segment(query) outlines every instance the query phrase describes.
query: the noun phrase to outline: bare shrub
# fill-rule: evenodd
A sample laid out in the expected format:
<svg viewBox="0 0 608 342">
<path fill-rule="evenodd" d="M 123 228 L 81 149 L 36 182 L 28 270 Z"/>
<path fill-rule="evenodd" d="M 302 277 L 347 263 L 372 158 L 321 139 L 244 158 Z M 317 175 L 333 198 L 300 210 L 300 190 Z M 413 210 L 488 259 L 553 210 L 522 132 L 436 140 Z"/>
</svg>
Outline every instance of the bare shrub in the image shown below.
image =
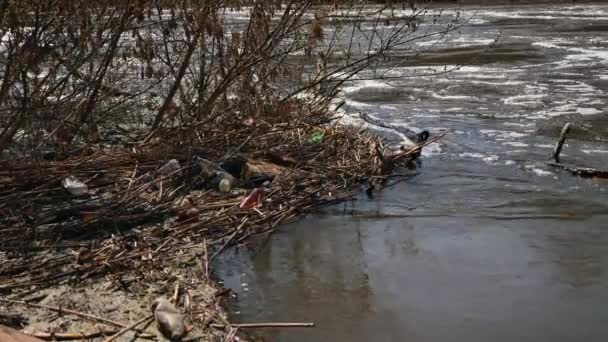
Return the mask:
<svg viewBox="0 0 608 342">
<path fill-rule="evenodd" d="M 431 7 L 417 7 L 409 2 L 364 6 L 355 1 L 332 2 L 306 1 L 190 1 L 135 0 L 113 1 L 56 0 L 44 1 L 0 1 L 0 151 L 8 150 L 32 157 L 41 156 L 44 151 L 71 153 L 120 138 L 140 145 L 173 135 L 186 144 L 201 138 L 207 130 L 247 118 L 280 115 L 275 105 L 306 93 L 312 99 L 305 103 L 323 111 L 341 85 L 359 73 L 391 58 L 404 66 L 413 56 L 425 52 L 411 49 L 411 43 L 419 39 L 441 38 L 467 22 L 459 15 L 428 30 L 419 29 L 424 22 L 437 22 L 442 12 Z"/>
</svg>

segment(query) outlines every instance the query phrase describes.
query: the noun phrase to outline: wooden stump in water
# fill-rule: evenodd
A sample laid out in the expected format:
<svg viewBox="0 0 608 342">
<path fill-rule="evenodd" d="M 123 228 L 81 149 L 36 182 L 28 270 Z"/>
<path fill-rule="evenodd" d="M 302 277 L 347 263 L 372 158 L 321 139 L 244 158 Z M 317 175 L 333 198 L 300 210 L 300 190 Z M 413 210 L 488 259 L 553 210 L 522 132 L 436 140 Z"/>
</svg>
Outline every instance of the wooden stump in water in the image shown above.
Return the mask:
<svg viewBox="0 0 608 342">
<path fill-rule="evenodd" d="M 561 163 L 559 157 L 561 153 L 562 149 L 567 137 L 571 125 L 569 122 L 564 125 L 561 132 L 560 137 L 554 148 L 552 157 L 555 161 L 547 163 L 553 167 L 563 169 L 570 172 L 574 175 L 587 178 L 608 178 L 608 170 L 602 170 L 590 168 L 583 167 L 579 167 L 575 165 L 570 165 Z"/>
<path fill-rule="evenodd" d="M 556 163 L 560 163 L 560 161 L 559 157 L 561 153 L 563 145 L 566 141 L 567 135 L 570 129 L 571 124 L 568 122 L 563 127 L 561 132 L 560 137 L 554 148 L 553 154 L 552 156 L 554 160 Z"/>
</svg>

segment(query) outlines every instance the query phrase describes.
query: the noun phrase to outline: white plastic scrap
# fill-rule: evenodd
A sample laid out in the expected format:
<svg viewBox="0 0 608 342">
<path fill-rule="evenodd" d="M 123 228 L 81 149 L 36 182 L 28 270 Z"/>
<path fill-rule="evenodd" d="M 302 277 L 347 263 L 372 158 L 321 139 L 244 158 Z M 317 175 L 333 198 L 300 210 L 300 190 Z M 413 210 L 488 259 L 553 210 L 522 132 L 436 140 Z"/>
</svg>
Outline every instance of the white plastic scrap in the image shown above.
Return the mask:
<svg viewBox="0 0 608 342">
<path fill-rule="evenodd" d="M 88 186 L 74 177 L 72 176 L 68 176 L 67 178 L 63 179 L 62 184 L 63 187 L 74 196 L 82 196 L 88 194 Z"/>
</svg>

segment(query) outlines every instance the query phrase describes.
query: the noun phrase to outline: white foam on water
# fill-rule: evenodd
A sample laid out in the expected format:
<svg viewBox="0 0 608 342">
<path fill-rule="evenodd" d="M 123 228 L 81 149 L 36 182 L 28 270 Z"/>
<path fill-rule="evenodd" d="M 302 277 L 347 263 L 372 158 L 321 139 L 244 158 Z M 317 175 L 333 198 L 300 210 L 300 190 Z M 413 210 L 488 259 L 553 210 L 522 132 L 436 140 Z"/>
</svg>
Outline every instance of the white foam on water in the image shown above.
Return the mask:
<svg viewBox="0 0 608 342">
<path fill-rule="evenodd" d="M 531 169 L 536 175 L 541 176 L 549 176 L 553 175 L 553 173 L 549 171 L 538 168 L 533 168 Z"/>
<path fill-rule="evenodd" d="M 554 146 L 550 144 L 536 144 L 533 146 L 540 148 L 545 148 L 552 149 Z"/>
<path fill-rule="evenodd" d="M 583 61 L 587 61 L 591 59 L 598 59 L 608 63 L 608 49 L 601 49 L 579 48 L 569 48 L 568 51 L 575 52 L 577 53 L 566 56 L 566 60 Z"/>
<path fill-rule="evenodd" d="M 487 162 L 489 163 L 493 163 L 497 161 L 500 158 L 496 155 L 490 155 L 483 158 L 482 159 Z"/>
<path fill-rule="evenodd" d="M 563 47 L 561 47 L 556 44 L 548 42 L 535 42 L 531 45 L 535 46 L 539 46 L 544 48 L 548 48 L 563 49 Z"/>
<path fill-rule="evenodd" d="M 477 97 L 465 95 L 441 95 L 435 92 L 431 92 L 432 97 L 444 100 L 466 100 L 483 101 L 483 100 Z"/>
<path fill-rule="evenodd" d="M 515 147 L 527 147 L 530 145 L 525 143 L 519 142 L 504 142 L 501 144 L 506 145 L 507 145 Z"/>
<path fill-rule="evenodd" d="M 502 100 L 503 103 L 509 105 L 535 105 L 542 104 L 542 100 L 548 95 L 544 94 L 529 94 L 527 95 L 518 95 L 509 97 Z"/>
<path fill-rule="evenodd" d="M 439 154 L 443 152 L 439 143 L 431 143 L 423 148 L 422 151 L 422 156 L 426 157 Z"/>
<path fill-rule="evenodd" d="M 577 113 L 577 104 L 569 103 L 562 105 L 558 106 L 548 109 L 537 112 L 531 115 L 527 116 L 527 118 L 532 119 L 543 119 L 549 117 L 553 117 Z"/>
<path fill-rule="evenodd" d="M 535 92 L 539 91 L 543 91 L 547 90 L 547 84 L 539 83 L 535 83 L 537 84 L 526 84 L 525 87 L 526 91 L 531 90 Z"/>
<path fill-rule="evenodd" d="M 490 81 L 474 80 L 470 80 L 469 82 L 474 84 L 489 85 L 501 86 L 518 85 L 524 84 L 526 82 L 520 81 L 508 81 L 494 82 Z"/>
<path fill-rule="evenodd" d="M 536 165 L 532 164 L 529 164 L 524 166 L 527 170 L 531 171 L 540 176 L 543 176 L 552 175 L 552 173 L 548 171 L 544 170 L 540 168 Z"/>
<path fill-rule="evenodd" d="M 419 114 L 414 114 L 413 117 L 422 118 L 440 118 L 441 116 L 442 115 L 434 114 L 427 114 L 417 113 Z"/>
<path fill-rule="evenodd" d="M 399 109 L 395 106 L 389 105 L 380 105 L 379 108 L 388 110 L 392 111 L 396 111 Z"/>
<path fill-rule="evenodd" d="M 506 131 L 490 129 L 482 129 L 478 131 L 481 133 L 490 136 L 495 136 L 501 133 L 507 132 Z"/>
<path fill-rule="evenodd" d="M 567 89 L 568 92 L 572 91 L 590 95 L 602 94 L 602 91 L 601 91 L 594 87 L 586 83 L 577 81 L 576 84 L 572 85 L 564 85 L 563 87 Z"/>
<path fill-rule="evenodd" d="M 403 121 L 391 121 L 391 125 L 393 126 L 406 128 L 414 130 L 418 130 L 419 128 L 414 126 L 407 122 Z"/>
<path fill-rule="evenodd" d="M 343 86 L 342 91 L 346 94 L 350 94 L 359 91 L 363 89 L 386 89 L 395 88 L 390 85 L 386 83 L 375 80 L 367 80 L 359 81 L 353 80 L 353 85 L 344 87 Z"/>
<path fill-rule="evenodd" d="M 515 150 L 507 151 L 504 153 L 511 155 L 519 154 L 529 152 L 526 150 L 521 149 L 517 149 Z"/>
<path fill-rule="evenodd" d="M 583 115 L 593 115 L 602 113 L 603 112 L 599 110 L 594 108 L 577 108 L 577 113 Z"/>
<path fill-rule="evenodd" d="M 469 24 L 474 25 L 478 25 L 487 23 L 489 21 L 479 18 L 473 18 L 469 20 Z"/>
<path fill-rule="evenodd" d="M 560 9 L 555 11 L 547 10 L 532 10 L 510 11 L 484 11 L 482 15 L 489 17 L 517 19 L 528 19 L 551 20 L 562 20 L 566 19 L 571 20 L 592 21 L 603 20 L 608 20 L 608 14 L 600 10 L 596 11 L 586 11 L 584 14 L 579 12 L 575 14 L 568 11 Z"/>
<path fill-rule="evenodd" d="M 486 157 L 486 155 L 479 153 L 463 152 L 465 153 L 461 153 L 457 156 L 464 158 L 474 158 L 481 159 Z"/>
<path fill-rule="evenodd" d="M 513 131 L 509 132 L 506 132 L 504 135 L 504 136 L 514 138 L 519 138 L 524 137 L 529 135 L 527 134 L 522 133 L 518 132 L 514 132 Z"/>
<path fill-rule="evenodd" d="M 445 45 L 447 42 L 443 40 L 430 40 L 426 41 L 419 41 L 414 44 L 420 47 L 431 47 L 436 46 Z"/>
<path fill-rule="evenodd" d="M 347 99 L 345 100 L 345 104 L 356 109 L 360 109 L 369 108 L 373 106 L 371 105 L 363 102 Z"/>
<path fill-rule="evenodd" d="M 537 125 L 533 122 L 529 123 L 509 122 L 506 122 L 502 124 L 505 126 L 524 127 L 533 127 Z"/>
<path fill-rule="evenodd" d="M 521 138 L 529 135 L 527 134 L 526 134 L 518 132 L 501 130 L 485 129 L 480 129 L 479 132 L 486 135 L 490 137 L 496 137 L 496 140 L 504 140 Z"/>
<path fill-rule="evenodd" d="M 608 150 L 592 149 L 583 149 L 582 152 L 586 154 L 608 154 Z"/>
<path fill-rule="evenodd" d="M 493 116 L 494 118 L 509 119 L 509 118 L 511 119 L 516 118 L 514 119 L 521 118 L 522 116 L 522 114 L 516 113 L 511 113 L 509 114 L 494 114 Z M 528 115 L 527 118 L 529 118 Z"/>
</svg>

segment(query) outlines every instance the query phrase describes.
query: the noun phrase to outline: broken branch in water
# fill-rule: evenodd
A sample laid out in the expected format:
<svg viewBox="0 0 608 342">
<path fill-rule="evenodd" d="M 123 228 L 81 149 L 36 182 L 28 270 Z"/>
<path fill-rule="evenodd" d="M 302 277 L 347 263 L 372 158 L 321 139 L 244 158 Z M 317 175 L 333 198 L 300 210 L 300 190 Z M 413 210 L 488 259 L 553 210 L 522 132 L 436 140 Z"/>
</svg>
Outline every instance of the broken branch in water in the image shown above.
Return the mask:
<svg viewBox="0 0 608 342">
<path fill-rule="evenodd" d="M 553 167 L 562 169 L 572 173 L 574 175 L 587 178 L 608 178 L 608 170 L 602 170 L 593 168 L 583 167 L 579 167 L 575 165 L 566 164 L 560 163 L 560 155 L 568 134 L 570 130 L 571 124 L 567 122 L 562 129 L 559 139 L 554 148 L 552 158 L 555 162 L 550 162 L 547 164 Z"/>
<path fill-rule="evenodd" d="M 560 136 L 560 137 L 554 148 L 552 157 L 555 161 L 556 163 L 560 163 L 560 161 L 559 157 L 561 153 L 563 145 L 566 140 L 568 132 L 569 134 L 571 124 L 570 123 L 566 123 L 562 129 Z"/>
</svg>

